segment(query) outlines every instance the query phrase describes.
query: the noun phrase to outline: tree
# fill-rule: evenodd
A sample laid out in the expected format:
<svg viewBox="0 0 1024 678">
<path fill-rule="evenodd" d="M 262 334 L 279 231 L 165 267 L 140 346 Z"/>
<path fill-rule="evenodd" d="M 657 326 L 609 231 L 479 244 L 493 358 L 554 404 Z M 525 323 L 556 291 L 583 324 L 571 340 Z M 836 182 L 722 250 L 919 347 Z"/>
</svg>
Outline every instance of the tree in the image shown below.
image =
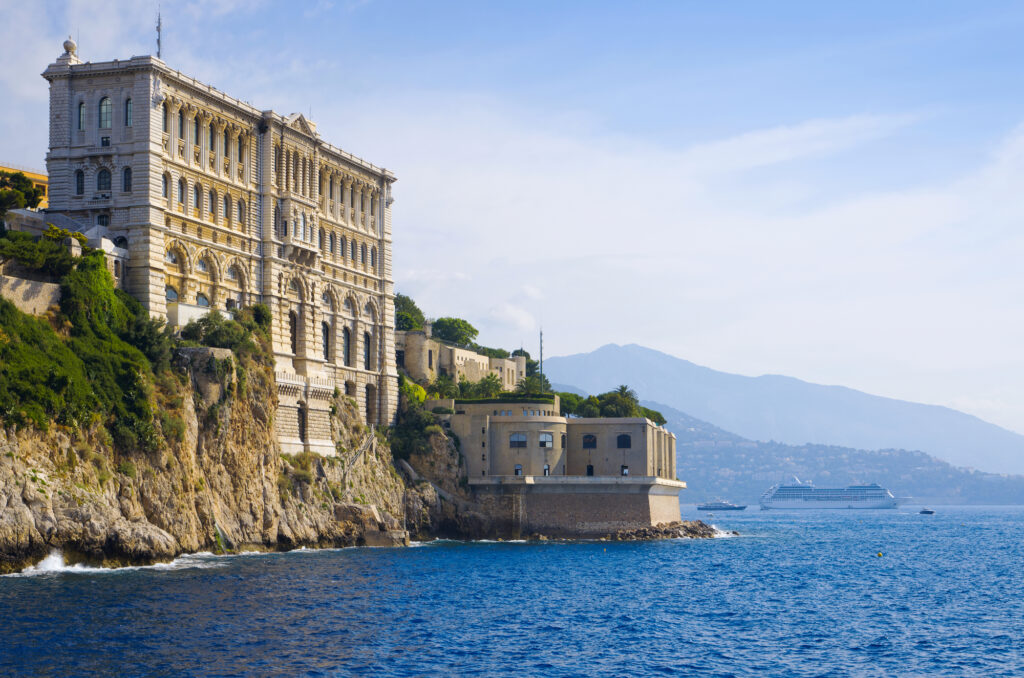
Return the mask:
<svg viewBox="0 0 1024 678">
<path fill-rule="evenodd" d="M 4 218 L 9 209 L 32 208 L 37 207 L 43 196 L 43 190 L 38 188 L 21 172 L 0 172 L 0 219 Z"/>
<path fill-rule="evenodd" d="M 562 416 L 573 415 L 578 415 L 578 409 L 585 398 L 577 394 L 569 392 L 559 392 L 560 404 L 560 413 Z"/>
<path fill-rule="evenodd" d="M 490 373 L 480 380 L 476 386 L 476 390 L 479 396 L 485 398 L 492 398 L 496 397 L 501 393 L 502 385 L 498 376 L 494 373 Z"/>
<path fill-rule="evenodd" d="M 461 346 L 465 346 L 471 344 L 478 334 L 478 330 L 468 322 L 460 318 L 446 317 L 442 317 L 433 322 L 432 336 L 443 341 L 446 341 Z"/>
<path fill-rule="evenodd" d="M 438 374 L 435 380 L 427 389 L 428 394 L 434 397 L 441 398 L 459 398 L 459 385 L 448 374 Z"/>
<path fill-rule="evenodd" d="M 638 403 L 638 397 L 636 392 L 627 385 L 620 385 L 615 391 L 616 394 L 634 403 Z"/>
<path fill-rule="evenodd" d="M 398 292 L 395 297 L 396 329 L 404 331 L 422 330 L 425 320 L 424 314 L 414 301 L 413 299 Z"/>
<path fill-rule="evenodd" d="M 517 385 L 516 392 L 525 395 L 541 395 L 551 393 L 551 388 L 550 384 L 545 376 L 540 374 L 523 377 Z"/>
</svg>

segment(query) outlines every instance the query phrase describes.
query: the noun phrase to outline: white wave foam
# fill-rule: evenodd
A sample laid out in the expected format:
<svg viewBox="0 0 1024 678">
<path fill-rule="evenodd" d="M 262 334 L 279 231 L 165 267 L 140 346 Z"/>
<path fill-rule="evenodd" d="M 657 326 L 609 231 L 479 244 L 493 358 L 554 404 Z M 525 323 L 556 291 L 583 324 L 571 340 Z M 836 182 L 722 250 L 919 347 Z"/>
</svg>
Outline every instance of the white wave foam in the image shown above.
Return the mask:
<svg viewBox="0 0 1024 678">
<path fill-rule="evenodd" d="M 215 554 L 204 552 L 184 555 L 169 562 L 142 566 L 130 566 L 115 568 L 96 567 L 80 563 L 68 565 L 60 549 L 55 549 L 37 564 L 29 566 L 20 572 L 7 575 L 12 577 L 50 575 L 64 573 L 99 574 L 111 574 L 139 570 L 154 570 L 161 571 L 185 569 L 201 569 L 222 567 L 225 563 L 213 560 Z"/>
<path fill-rule="evenodd" d="M 719 528 L 716 525 L 712 524 L 710 526 L 714 531 L 714 538 L 734 538 L 738 536 L 731 531 L 726 531 Z"/>
</svg>

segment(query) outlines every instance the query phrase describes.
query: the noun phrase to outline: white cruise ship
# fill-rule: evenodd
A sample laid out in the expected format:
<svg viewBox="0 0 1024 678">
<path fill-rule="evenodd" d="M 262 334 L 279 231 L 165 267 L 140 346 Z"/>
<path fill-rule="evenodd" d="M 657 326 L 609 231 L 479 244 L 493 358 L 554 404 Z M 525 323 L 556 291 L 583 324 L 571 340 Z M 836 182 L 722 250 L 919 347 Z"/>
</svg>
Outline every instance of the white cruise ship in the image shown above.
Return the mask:
<svg viewBox="0 0 1024 678">
<path fill-rule="evenodd" d="M 899 506 L 899 500 L 888 490 L 874 483 L 866 485 L 856 485 L 843 488 L 815 488 L 811 482 L 802 482 L 795 477 L 792 484 L 777 484 L 768 489 L 760 498 L 760 506 L 762 510 L 769 509 L 891 509 Z"/>
</svg>

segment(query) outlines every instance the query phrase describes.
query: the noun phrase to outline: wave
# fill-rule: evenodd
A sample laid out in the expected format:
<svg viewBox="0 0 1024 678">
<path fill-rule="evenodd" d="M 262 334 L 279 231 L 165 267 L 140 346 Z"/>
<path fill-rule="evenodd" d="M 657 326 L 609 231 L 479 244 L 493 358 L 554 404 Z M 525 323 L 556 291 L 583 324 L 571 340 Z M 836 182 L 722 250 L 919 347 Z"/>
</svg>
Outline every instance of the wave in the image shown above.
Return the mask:
<svg viewBox="0 0 1024 678">
<path fill-rule="evenodd" d="M 93 566 L 80 563 L 68 565 L 61 550 L 55 549 L 41 561 L 24 569 L 20 572 L 4 575 L 11 577 L 40 576 L 67 573 L 92 574 L 111 574 L 142 570 L 164 571 L 186 569 L 203 569 L 221 567 L 226 564 L 213 559 L 220 558 L 211 552 L 200 552 L 183 555 L 169 562 L 146 565 L 128 566 L 112 568 Z"/>
</svg>

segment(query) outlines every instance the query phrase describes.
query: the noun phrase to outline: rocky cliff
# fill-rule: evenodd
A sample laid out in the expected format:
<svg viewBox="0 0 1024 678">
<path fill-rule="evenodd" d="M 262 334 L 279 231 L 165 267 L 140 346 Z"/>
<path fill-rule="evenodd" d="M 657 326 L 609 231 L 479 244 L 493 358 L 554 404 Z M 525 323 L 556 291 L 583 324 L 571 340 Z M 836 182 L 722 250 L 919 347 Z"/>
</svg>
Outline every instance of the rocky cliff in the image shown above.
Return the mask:
<svg viewBox="0 0 1024 678">
<path fill-rule="evenodd" d="M 407 493 L 385 442 L 359 422 L 354 402 L 336 395 L 332 423 L 339 456 L 281 455 L 273 432 L 276 396 L 271 368 L 251 361 L 241 369 L 239 358 L 226 349 L 188 349 L 177 354 L 174 376 L 163 380 L 157 393 L 167 446 L 154 452 L 119 453 L 104 428 L 95 425 L 90 431 L 52 425 L 46 433 L 26 426 L 0 428 L 0 572 L 16 571 L 60 548 L 68 562 L 84 561 L 111 566 L 168 560 L 183 552 L 403 543 L 402 518 Z"/>
</svg>

